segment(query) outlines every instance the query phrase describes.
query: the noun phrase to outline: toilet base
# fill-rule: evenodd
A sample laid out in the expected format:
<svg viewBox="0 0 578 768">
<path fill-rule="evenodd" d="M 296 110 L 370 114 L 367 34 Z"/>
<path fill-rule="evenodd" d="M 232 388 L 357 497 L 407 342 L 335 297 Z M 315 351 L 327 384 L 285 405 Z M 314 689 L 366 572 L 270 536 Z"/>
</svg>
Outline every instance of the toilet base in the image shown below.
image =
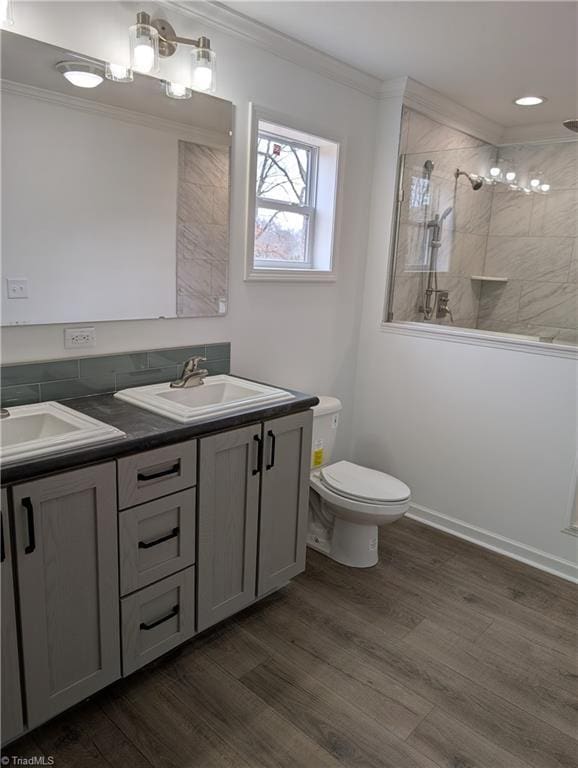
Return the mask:
<svg viewBox="0 0 578 768">
<path fill-rule="evenodd" d="M 311 548 L 346 566 L 360 568 L 370 568 L 378 563 L 378 527 L 373 525 L 362 525 L 335 518 L 330 539 L 322 537 L 317 533 L 310 532 L 307 538 L 307 545 Z"/>
</svg>

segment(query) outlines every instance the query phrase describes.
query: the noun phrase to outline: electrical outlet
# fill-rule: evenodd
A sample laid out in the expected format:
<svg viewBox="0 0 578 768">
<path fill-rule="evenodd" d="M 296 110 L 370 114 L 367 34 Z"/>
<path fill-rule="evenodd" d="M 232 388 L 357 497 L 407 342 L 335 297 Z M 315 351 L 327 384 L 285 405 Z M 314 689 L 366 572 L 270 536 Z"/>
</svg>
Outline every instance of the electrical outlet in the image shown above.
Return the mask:
<svg viewBox="0 0 578 768">
<path fill-rule="evenodd" d="M 65 349 L 96 347 L 96 335 L 94 327 L 84 327 L 82 328 L 68 328 L 64 329 L 64 345 Z"/>
</svg>

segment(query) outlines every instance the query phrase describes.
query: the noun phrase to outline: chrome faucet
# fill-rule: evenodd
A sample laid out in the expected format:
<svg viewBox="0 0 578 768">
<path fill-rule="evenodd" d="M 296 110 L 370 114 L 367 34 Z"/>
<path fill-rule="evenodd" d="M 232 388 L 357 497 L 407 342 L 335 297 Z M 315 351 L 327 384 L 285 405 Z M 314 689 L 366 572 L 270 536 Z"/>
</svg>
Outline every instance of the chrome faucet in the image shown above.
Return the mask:
<svg viewBox="0 0 578 768">
<path fill-rule="evenodd" d="M 198 367 L 200 363 L 206 362 L 206 358 L 197 356 L 186 361 L 183 368 L 180 378 L 170 383 L 170 388 L 188 388 L 198 386 L 204 383 L 204 378 L 208 377 L 209 371 Z"/>
<path fill-rule="evenodd" d="M 10 415 L 10 413 L 8 409 L 3 407 L 1 408 L 0 409 L 0 419 L 4 419 L 9 417 Z"/>
</svg>

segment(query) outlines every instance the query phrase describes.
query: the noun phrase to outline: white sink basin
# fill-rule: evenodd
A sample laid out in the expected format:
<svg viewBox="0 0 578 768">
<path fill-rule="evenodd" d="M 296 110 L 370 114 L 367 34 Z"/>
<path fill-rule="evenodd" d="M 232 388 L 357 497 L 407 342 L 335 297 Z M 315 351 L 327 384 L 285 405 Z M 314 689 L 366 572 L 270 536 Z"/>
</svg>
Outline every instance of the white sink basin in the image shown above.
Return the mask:
<svg viewBox="0 0 578 768">
<path fill-rule="evenodd" d="M 0 421 L 0 458 L 4 464 L 23 459 L 34 458 L 69 449 L 114 440 L 125 437 L 125 432 L 55 402 L 45 402 L 38 404 L 8 408 L 10 415 Z"/>
<path fill-rule="evenodd" d="M 190 423 L 213 416 L 223 415 L 255 405 L 265 405 L 293 399 L 294 395 L 284 390 L 268 386 L 226 375 L 218 375 L 205 378 L 203 384 L 187 388 L 171 388 L 169 383 L 165 383 L 128 389 L 117 392 L 114 396 L 132 404 L 183 423 Z"/>
</svg>

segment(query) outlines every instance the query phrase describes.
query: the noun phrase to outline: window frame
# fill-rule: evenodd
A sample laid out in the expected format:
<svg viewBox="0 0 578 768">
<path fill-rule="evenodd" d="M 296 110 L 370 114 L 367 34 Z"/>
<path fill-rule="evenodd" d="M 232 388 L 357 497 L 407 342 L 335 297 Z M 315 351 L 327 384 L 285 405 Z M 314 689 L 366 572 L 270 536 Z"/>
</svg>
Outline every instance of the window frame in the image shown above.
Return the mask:
<svg viewBox="0 0 578 768">
<path fill-rule="evenodd" d="M 307 204 L 289 203 L 262 196 L 258 196 L 255 189 L 255 221 L 258 209 L 263 209 L 296 213 L 307 218 L 307 232 L 305 240 L 305 259 L 301 261 L 295 261 L 267 259 L 257 259 L 253 251 L 253 267 L 259 269 L 302 269 L 313 270 L 312 251 L 314 239 L 316 207 L 318 161 L 319 147 L 269 131 L 260 131 L 257 122 L 257 143 L 261 137 L 266 137 L 292 147 L 304 149 L 310 153 L 310 166 L 308 170 L 306 188 L 306 196 Z M 255 154 L 258 158 L 258 148 Z"/>
<path fill-rule="evenodd" d="M 245 241 L 245 258 L 244 281 L 249 282 L 274 282 L 299 283 L 336 282 L 338 273 L 340 234 L 342 221 L 343 176 L 346 148 L 346 140 L 331 129 L 308 123 L 300 118 L 273 111 L 251 102 L 249 106 L 249 124 L 247 154 Z M 257 140 L 259 132 L 278 134 L 276 130 L 259 130 L 262 123 L 279 130 L 284 141 L 290 140 L 298 142 L 311 137 L 311 143 L 319 149 L 317 173 L 317 186 L 315 228 L 311 235 L 311 242 L 315 241 L 313 257 L 306 266 L 301 262 L 288 266 L 284 263 L 282 268 L 258 259 L 258 267 L 254 260 L 256 205 Z M 321 197 L 319 197 L 319 184 L 323 185 Z"/>
</svg>

